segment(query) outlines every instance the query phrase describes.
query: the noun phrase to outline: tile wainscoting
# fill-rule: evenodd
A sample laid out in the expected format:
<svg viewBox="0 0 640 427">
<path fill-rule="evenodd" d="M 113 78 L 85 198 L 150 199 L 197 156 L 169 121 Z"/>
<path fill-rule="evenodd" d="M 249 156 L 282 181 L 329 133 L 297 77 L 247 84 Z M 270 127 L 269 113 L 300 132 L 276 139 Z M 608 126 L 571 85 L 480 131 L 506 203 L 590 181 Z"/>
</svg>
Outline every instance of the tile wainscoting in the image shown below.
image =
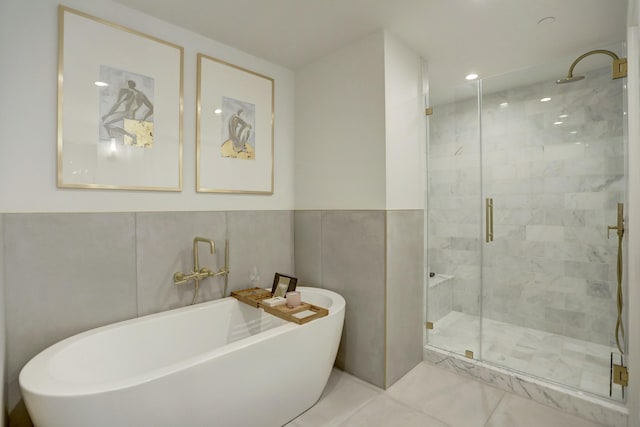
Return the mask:
<svg viewBox="0 0 640 427">
<path fill-rule="evenodd" d="M 293 211 L 231 211 L 225 212 L 93 213 L 4 214 L 4 274 L 6 295 L 8 410 L 12 409 L 20 400 L 18 376 L 23 365 L 44 348 L 71 335 L 103 325 L 152 313 L 189 305 L 193 297 L 193 285 L 175 286 L 171 278 L 176 271 L 191 271 L 193 267 L 192 242 L 195 235 L 216 239 L 216 254 L 212 255 L 202 247 L 200 251 L 200 265 L 216 269 L 224 264 L 224 239 L 230 239 L 230 262 L 229 291 L 249 286 L 249 270 L 255 266 L 260 274 L 260 285 L 271 286 L 274 272 L 293 273 Z M 223 278 L 202 281 L 198 302 L 222 297 Z"/>
<path fill-rule="evenodd" d="M 82 331 L 123 320 L 188 305 L 193 297 L 193 285 L 175 286 L 172 280 L 173 272 L 193 269 L 192 240 L 196 235 L 216 240 L 216 254 L 212 255 L 203 247 L 200 251 L 200 265 L 216 269 L 224 264 L 224 239 L 230 240 L 230 273 L 228 292 L 249 286 L 249 271 L 257 267 L 261 286 L 270 286 L 274 272 L 295 274 L 302 284 L 318 285 L 341 293 L 347 299 L 347 315 L 337 365 L 364 380 L 382 387 L 389 386 L 422 361 L 423 261 L 423 211 L 261 211 L 82 213 L 13 213 L 0 215 L 4 236 L 4 276 L 6 292 L 8 409 L 12 410 L 20 400 L 18 376 L 23 365 L 39 352 L 56 342 Z M 222 297 L 223 278 L 202 282 L 198 302 Z"/>
<path fill-rule="evenodd" d="M 331 210 L 327 211 L 295 211 L 295 258 L 296 274 L 303 283 L 317 284 L 342 294 L 347 302 L 343 334 L 336 365 L 357 377 L 383 388 L 390 386 L 422 360 L 422 326 L 424 296 L 423 283 L 424 266 L 423 231 L 424 212 L 420 210 L 384 211 Z"/>
</svg>

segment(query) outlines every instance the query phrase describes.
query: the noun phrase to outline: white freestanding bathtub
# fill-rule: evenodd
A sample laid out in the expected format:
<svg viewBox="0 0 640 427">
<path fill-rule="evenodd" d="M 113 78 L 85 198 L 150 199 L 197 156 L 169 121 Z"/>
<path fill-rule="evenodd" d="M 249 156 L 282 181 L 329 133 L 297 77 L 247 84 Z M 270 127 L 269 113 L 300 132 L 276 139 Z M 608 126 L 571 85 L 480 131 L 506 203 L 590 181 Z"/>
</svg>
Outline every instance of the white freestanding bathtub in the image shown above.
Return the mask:
<svg viewBox="0 0 640 427">
<path fill-rule="evenodd" d="M 236 300 L 231 297 L 134 319 L 91 330 L 66 339 L 46 349 L 25 365 L 19 379 L 25 403 L 35 425 L 43 427 L 207 426 L 281 426 L 312 406 L 319 398 L 329 377 L 336 355 L 343 326 L 345 302 L 337 293 L 317 288 L 298 287 L 303 300 L 329 309 L 329 315 L 302 325 L 287 322 Z"/>
</svg>

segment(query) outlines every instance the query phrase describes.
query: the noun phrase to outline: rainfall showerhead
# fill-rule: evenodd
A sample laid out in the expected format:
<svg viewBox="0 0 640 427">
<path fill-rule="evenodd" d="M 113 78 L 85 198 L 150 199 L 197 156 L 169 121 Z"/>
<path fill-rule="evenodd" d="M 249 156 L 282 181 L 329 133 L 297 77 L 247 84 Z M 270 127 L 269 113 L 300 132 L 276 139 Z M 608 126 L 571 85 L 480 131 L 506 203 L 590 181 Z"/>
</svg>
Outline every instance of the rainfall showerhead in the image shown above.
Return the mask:
<svg viewBox="0 0 640 427">
<path fill-rule="evenodd" d="M 556 80 L 557 85 L 558 84 L 562 84 L 574 82 L 581 80 L 582 80 L 586 77 L 585 76 L 579 75 L 578 76 L 574 76 L 566 77 L 565 78 Z"/>
<path fill-rule="evenodd" d="M 584 76 L 574 76 L 573 71 L 578 62 L 590 55 L 597 54 L 605 54 L 611 56 L 613 60 L 612 65 L 612 79 L 616 79 L 626 77 L 627 73 L 627 62 L 626 58 L 620 58 L 614 53 L 608 50 L 598 49 L 588 52 L 578 57 L 571 65 L 565 78 L 556 80 L 556 84 L 561 84 L 573 82 L 581 80 L 585 78 Z"/>
</svg>

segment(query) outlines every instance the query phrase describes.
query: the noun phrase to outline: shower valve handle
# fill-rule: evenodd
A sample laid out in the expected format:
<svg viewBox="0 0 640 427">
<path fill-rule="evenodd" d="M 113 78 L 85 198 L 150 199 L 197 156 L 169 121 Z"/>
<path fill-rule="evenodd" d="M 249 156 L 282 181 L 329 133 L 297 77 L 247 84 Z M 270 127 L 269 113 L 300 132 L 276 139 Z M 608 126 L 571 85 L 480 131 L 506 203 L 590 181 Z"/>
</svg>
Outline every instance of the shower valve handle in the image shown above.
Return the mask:
<svg viewBox="0 0 640 427">
<path fill-rule="evenodd" d="M 619 227 L 617 226 L 608 226 L 607 232 L 607 237 L 610 238 L 610 231 L 615 230 L 619 230 Z"/>
<path fill-rule="evenodd" d="M 622 237 L 624 233 L 625 229 L 624 228 L 624 224 L 623 203 L 618 203 L 617 208 L 617 225 L 613 226 L 608 226 L 607 231 L 608 239 L 610 236 L 610 231 L 612 230 L 616 230 L 619 237 Z"/>
</svg>

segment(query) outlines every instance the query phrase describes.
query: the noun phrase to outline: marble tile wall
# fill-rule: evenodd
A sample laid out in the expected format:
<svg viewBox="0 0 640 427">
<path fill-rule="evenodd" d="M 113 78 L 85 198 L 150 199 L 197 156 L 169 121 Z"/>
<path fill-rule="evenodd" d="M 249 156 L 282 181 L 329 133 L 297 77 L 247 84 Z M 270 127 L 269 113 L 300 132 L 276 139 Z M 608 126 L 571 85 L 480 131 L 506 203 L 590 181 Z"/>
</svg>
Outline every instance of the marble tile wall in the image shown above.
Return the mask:
<svg viewBox="0 0 640 427">
<path fill-rule="evenodd" d="M 122 320 L 187 305 L 192 301 L 193 285 L 175 286 L 172 281 L 173 271 L 189 271 L 193 268 L 192 240 L 196 235 L 216 239 L 217 253 L 211 256 L 204 244 L 199 249 L 201 266 L 214 268 L 222 266 L 224 261 L 224 238 L 230 239 L 230 266 L 229 291 L 249 286 L 248 270 L 255 266 L 259 269 L 261 286 L 271 286 L 274 272 L 293 273 L 293 211 L 257 211 L 253 212 L 205 212 L 54 214 L 4 214 L 4 247 L 6 298 L 8 408 L 13 408 L 20 398 L 17 380 L 20 369 L 33 356 L 51 344 L 81 331 Z M 215 278 L 202 282 L 199 303 L 222 296 L 223 278 Z"/>
<path fill-rule="evenodd" d="M 474 96 L 436 107 L 434 116 L 430 119 L 430 135 L 428 159 L 428 262 L 428 271 L 439 275 L 443 274 L 452 277 L 430 288 L 427 296 L 428 320 L 434 322 L 446 314 L 446 309 L 476 315 L 480 315 L 481 239 L 482 228 L 481 205 L 482 189 L 480 179 L 480 159 L 478 105 Z"/>
<path fill-rule="evenodd" d="M 610 70 L 602 69 L 587 73 L 587 79 L 563 86 L 548 82 L 485 95 L 482 104 L 482 180 L 484 187 L 481 193 L 477 106 L 475 98 L 439 107 L 431 123 L 429 201 L 429 268 L 453 276 L 453 310 L 478 315 L 479 279 L 483 274 L 483 316 L 604 344 L 612 344 L 616 313 L 616 238 L 607 239 L 607 226 L 616 223 L 616 204 L 624 201 L 624 157 L 622 81 L 610 79 Z M 484 245 L 482 222 L 482 197 L 493 197 L 495 241 Z M 480 246 L 484 268 L 480 271 Z M 539 102 L 542 97 L 551 97 L 549 102 Z"/>
<path fill-rule="evenodd" d="M 423 211 L 295 211 L 295 256 L 296 274 L 301 283 L 314 284 L 336 291 L 345 297 L 347 305 L 342 340 L 336 363 L 338 367 L 368 382 L 383 388 L 390 385 L 422 360 L 423 276 Z"/>
<path fill-rule="evenodd" d="M 452 311 L 453 311 L 453 288 L 451 284 L 452 279 L 439 280 L 438 275 L 428 280 L 429 286 L 427 294 L 427 306 L 428 320 L 434 323 L 441 319 Z"/>
</svg>

